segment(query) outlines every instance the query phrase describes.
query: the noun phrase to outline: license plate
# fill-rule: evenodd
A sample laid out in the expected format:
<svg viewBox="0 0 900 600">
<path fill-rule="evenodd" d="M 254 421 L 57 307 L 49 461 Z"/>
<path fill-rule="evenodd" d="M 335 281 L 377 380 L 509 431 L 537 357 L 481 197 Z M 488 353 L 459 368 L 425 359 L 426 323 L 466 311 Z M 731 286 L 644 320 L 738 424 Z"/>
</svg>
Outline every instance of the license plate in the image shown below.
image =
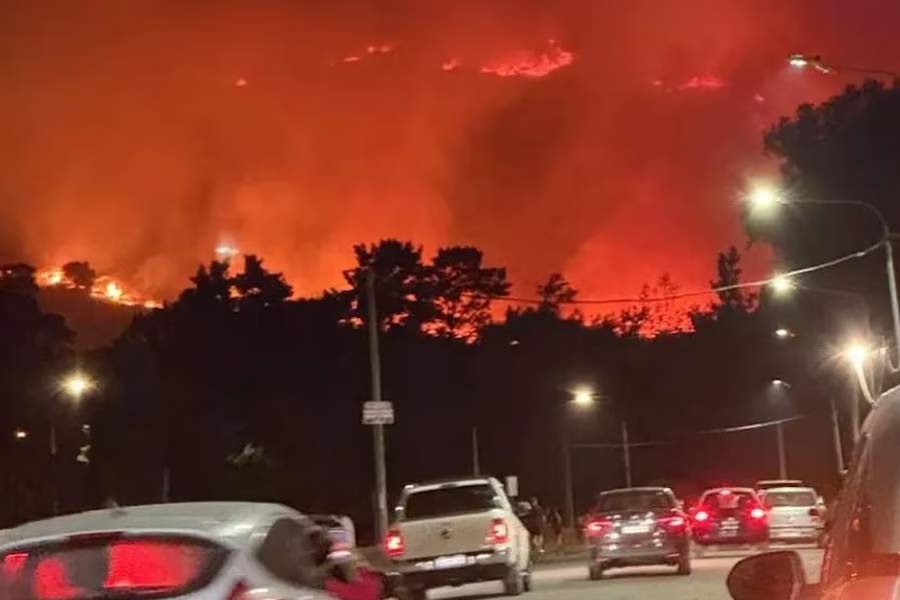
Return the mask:
<svg viewBox="0 0 900 600">
<path fill-rule="evenodd" d="M 435 568 L 440 569 L 454 568 L 466 565 L 466 555 L 452 555 L 450 556 L 444 556 L 436 558 L 434 562 Z"/>
<path fill-rule="evenodd" d="M 642 524 L 638 525 L 622 525 L 622 534 L 644 534 L 650 532 L 650 527 L 647 525 Z"/>
<path fill-rule="evenodd" d="M 720 531 L 721 536 L 726 537 L 733 537 L 737 536 L 738 532 L 737 529 L 724 529 Z"/>
</svg>

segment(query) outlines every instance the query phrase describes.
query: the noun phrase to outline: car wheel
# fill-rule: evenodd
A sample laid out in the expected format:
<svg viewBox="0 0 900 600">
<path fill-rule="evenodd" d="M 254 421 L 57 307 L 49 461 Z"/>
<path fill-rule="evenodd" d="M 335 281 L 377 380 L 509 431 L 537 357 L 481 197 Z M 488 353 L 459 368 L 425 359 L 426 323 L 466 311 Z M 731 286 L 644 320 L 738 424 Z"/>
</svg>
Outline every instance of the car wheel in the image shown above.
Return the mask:
<svg viewBox="0 0 900 600">
<path fill-rule="evenodd" d="M 690 575 L 692 572 L 692 568 L 690 552 L 689 550 L 686 550 L 679 555 L 677 566 L 677 575 Z"/>
<path fill-rule="evenodd" d="M 508 596 L 514 596 L 521 595 L 525 590 L 524 577 L 518 566 L 512 566 L 508 568 L 506 576 L 503 581 L 504 594 Z"/>
<path fill-rule="evenodd" d="M 589 568 L 589 578 L 591 581 L 595 581 L 603 579 L 604 571 L 603 567 L 600 564 L 592 563 Z"/>
</svg>

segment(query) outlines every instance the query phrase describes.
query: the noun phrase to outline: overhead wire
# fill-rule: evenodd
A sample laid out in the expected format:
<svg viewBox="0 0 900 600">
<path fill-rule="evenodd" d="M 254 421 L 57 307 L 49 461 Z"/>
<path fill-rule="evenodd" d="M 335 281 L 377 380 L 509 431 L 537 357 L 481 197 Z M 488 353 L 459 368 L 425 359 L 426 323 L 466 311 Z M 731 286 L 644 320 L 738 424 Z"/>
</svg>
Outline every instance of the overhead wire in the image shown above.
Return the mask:
<svg viewBox="0 0 900 600">
<path fill-rule="evenodd" d="M 785 272 L 769 278 L 714 287 L 687 292 L 683 292 L 661 296 L 644 297 L 593 299 L 581 299 L 559 300 L 560 305 L 602 305 L 655 303 L 711 295 L 738 289 L 755 288 L 760 288 L 780 279 L 793 277 L 833 267 L 852 260 L 862 258 L 882 247 L 883 241 L 879 242 L 861 250 L 818 264 Z M 472 296 L 516 304 L 542 304 L 544 300 L 537 298 L 528 298 L 511 296 L 472 294 L 463 294 L 467 296 Z"/>
</svg>

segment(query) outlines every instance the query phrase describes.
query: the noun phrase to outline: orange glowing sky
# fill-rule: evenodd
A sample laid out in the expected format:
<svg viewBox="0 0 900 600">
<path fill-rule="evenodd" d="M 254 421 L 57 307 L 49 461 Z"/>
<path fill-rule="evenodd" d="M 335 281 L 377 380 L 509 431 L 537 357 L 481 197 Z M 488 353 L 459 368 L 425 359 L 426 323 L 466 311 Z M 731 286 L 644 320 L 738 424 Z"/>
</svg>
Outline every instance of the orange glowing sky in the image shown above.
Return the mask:
<svg viewBox="0 0 900 600">
<path fill-rule="evenodd" d="M 423 243 L 428 251 L 445 244 L 473 244 L 485 250 L 489 263 L 507 266 L 518 290 L 526 294 L 552 271 L 563 270 L 586 297 L 632 295 L 667 271 L 684 290 L 706 286 L 713 275 L 715 253 L 730 243 L 743 244 L 736 199 L 748 178 L 771 169 L 760 156 L 760 128 L 804 100 L 819 100 L 848 80 L 790 71 L 783 58 L 794 51 L 813 51 L 847 64 L 900 67 L 900 49 L 892 30 L 900 11 L 885 1 L 737 0 L 643 0 L 597 3 L 575 0 L 350 1 L 219 0 L 215 2 L 88 0 L 3 0 L 0 11 L 0 257 L 49 265 L 83 259 L 157 298 L 174 293 L 223 240 L 263 257 L 304 295 L 340 284 L 354 244 L 391 236 Z"/>
</svg>

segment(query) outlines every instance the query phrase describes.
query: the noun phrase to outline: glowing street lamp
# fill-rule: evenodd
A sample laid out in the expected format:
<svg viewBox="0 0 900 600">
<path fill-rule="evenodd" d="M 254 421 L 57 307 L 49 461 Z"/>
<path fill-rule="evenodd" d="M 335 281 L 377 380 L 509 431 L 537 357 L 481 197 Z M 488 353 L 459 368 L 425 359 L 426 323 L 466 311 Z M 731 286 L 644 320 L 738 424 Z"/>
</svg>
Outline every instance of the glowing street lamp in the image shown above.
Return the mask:
<svg viewBox="0 0 900 600">
<path fill-rule="evenodd" d="M 894 78 L 900 77 L 900 73 L 894 71 L 864 67 L 842 66 L 838 66 L 827 64 L 820 55 L 793 54 L 788 57 L 788 62 L 792 66 L 799 69 L 810 67 L 823 74 L 831 74 L 843 72 L 864 74 L 865 75 L 875 75 Z"/>
<path fill-rule="evenodd" d="M 780 192 L 776 188 L 769 186 L 758 186 L 747 195 L 747 201 L 753 208 L 760 209 L 767 209 L 771 208 L 775 205 L 783 202 Z"/>
<path fill-rule="evenodd" d="M 20 428 L 21 429 L 16 429 L 14 432 L 14 438 L 17 440 L 23 440 L 27 438 L 29 433 L 25 430 Z"/>
<path fill-rule="evenodd" d="M 578 406 L 586 407 L 594 404 L 594 394 L 592 390 L 588 388 L 578 388 L 572 392 L 572 403 Z"/>
<path fill-rule="evenodd" d="M 777 275 L 770 280 L 770 284 L 774 292 L 779 295 L 787 294 L 795 288 L 795 284 L 789 277 L 782 275 Z"/>
<path fill-rule="evenodd" d="M 73 399 L 78 400 L 86 393 L 93 389 L 94 385 L 93 381 L 83 374 L 79 372 L 75 372 L 66 377 L 62 383 L 62 389 L 67 395 Z"/>
<path fill-rule="evenodd" d="M 854 344 L 845 349 L 844 356 L 853 367 L 857 369 L 861 369 L 869 355 L 869 351 L 863 346 L 858 344 Z"/>
<path fill-rule="evenodd" d="M 774 333 L 777 338 L 782 339 L 786 339 L 794 336 L 793 332 L 785 328 L 777 328 Z"/>
<path fill-rule="evenodd" d="M 789 389 L 792 387 L 791 384 L 783 380 L 779 379 L 775 379 L 771 381 L 772 385 L 776 387 Z"/>
</svg>

